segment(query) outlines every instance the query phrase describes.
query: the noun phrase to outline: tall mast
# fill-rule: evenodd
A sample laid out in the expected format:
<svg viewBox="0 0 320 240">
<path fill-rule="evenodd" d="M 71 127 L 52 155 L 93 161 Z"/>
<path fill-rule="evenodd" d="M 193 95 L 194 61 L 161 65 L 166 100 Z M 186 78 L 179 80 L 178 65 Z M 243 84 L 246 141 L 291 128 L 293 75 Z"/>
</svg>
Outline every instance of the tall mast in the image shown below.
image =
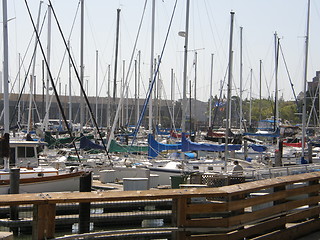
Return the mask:
<svg viewBox="0 0 320 240">
<path fill-rule="evenodd" d="M 62 125 L 62 118 L 60 110 L 59 113 L 59 129 L 63 130 L 62 129 L 62 127 L 61 129 Z M 62 93 L 62 89 L 61 82 L 59 79 L 59 87 L 58 92 L 59 90 L 59 95 L 60 97 Z"/>
<path fill-rule="evenodd" d="M 224 161 L 225 166 L 224 171 L 226 171 L 226 167 L 228 159 L 228 143 L 230 127 L 230 107 L 231 93 L 232 77 L 233 55 L 232 47 L 233 39 L 233 30 L 234 16 L 234 12 L 230 12 L 231 16 L 230 32 L 229 51 L 229 63 L 228 76 L 227 95 L 226 114 L 226 123 L 225 142 L 225 163 Z"/>
<path fill-rule="evenodd" d="M 137 110 L 137 114 L 136 118 L 137 117 L 136 121 L 138 124 L 140 113 L 140 107 L 139 103 L 140 103 L 139 99 L 140 95 L 140 84 L 141 74 L 140 70 L 141 64 L 141 52 L 139 49 L 138 54 L 138 74 L 137 78 L 138 82 L 137 97 L 137 107 L 136 112 Z"/>
<path fill-rule="evenodd" d="M 175 90 L 174 87 L 175 89 L 174 80 L 174 73 L 172 68 L 171 71 L 171 94 L 172 110 L 172 130 L 175 125 L 174 122 L 175 115 L 174 114 L 174 106 L 175 108 L 174 99 L 174 94 Z"/>
<path fill-rule="evenodd" d="M 136 117 L 135 121 L 138 122 L 139 118 L 138 107 L 138 101 L 137 97 L 138 93 L 138 81 L 137 74 L 138 76 L 137 71 L 138 71 L 137 68 L 137 60 L 134 60 L 134 71 L 135 87 L 135 95 L 134 93 L 135 99 L 135 109 Z"/>
<path fill-rule="evenodd" d="M 250 101 L 249 116 L 249 125 L 251 129 L 252 123 L 252 74 L 253 76 L 252 72 L 253 72 L 251 67 L 250 72 Z M 260 95 L 261 95 L 261 89 L 260 91 Z M 260 101 L 261 101 L 261 97 L 260 96 Z M 261 60 L 260 61 L 261 63 Z"/>
<path fill-rule="evenodd" d="M 307 32 L 305 40 L 305 60 L 304 79 L 303 88 L 304 94 L 303 103 L 302 122 L 302 154 L 301 163 L 305 163 L 304 154 L 305 156 L 305 146 L 306 128 L 306 102 L 307 104 L 306 97 L 307 99 L 306 92 L 306 87 L 308 75 L 307 77 L 308 56 L 309 39 L 309 35 L 310 15 L 310 0 L 308 0 L 308 6 L 307 25 Z"/>
<path fill-rule="evenodd" d="M 98 50 L 96 50 L 96 101 L 95 116 L 97 120 L 98 118 Z"/>
<path fill-rule="evenodd" d="M 50 67 L 51 51 L 51 10 L 52 12 L 50 4 L 49 6 L 48 4 L 48 23 L 47 42 L 47 61 L 48 67 Z M 47 67 L 46 85 L 46 103 L 45 120 L 44 118 L 45 123 L 44 124 L 46 132 L 48 129 L 48 122 L 50 110 L 49 107 L 49 98 L 50 80 L 50 76 L 48 68 Z"/>
<path fill-rule="evenodd" d="M 125 62 L 123 59 L 122 69 L 122 73 L 123 77 L 122 75 L 121 86 L 121 91 L 122 93 L 120 97 L 123 98 L 125 95 L 125 88 L 124 84 L 125 74 Z M 121 119 L 120 123 L 121 121 L 121 126 L 124 126 L 124 103 L 125 102 L 121 101 Z"/>
<path fill-rule="evenodd" d="M 2 2 L 3 12 L 3 59 L 4 57 L 3 64 L 3 81 L 4 101 L 4 133 L 9 133 L 9 90 L 8 63 L 8 32 L 7 11 L 7 0 L 3 0 Z"/>
<path fill-rule="evenodd" d="M 20 94 L 21 88 L 21 59 L 20 61 L 21 57 L 20 52 L 18 55 L 19 60 L 18 58 L 19 65 L 18 78 L 19 82 L 18 80 L 18 86 L 19 92 Z M 21 101 L 19 101 L 18 106 L 18 115 L 17 120 L 18 118 L 18 125 L 20 129 L 21 117 Z"/>
<path fill-rule="evenodd" d="M 153 76 L 154 70 L 153 70 L 154 52 L 154 37 L 155 19 L 155 0 L 152 0 L 152 21 L 151 38 L 151 42 L 150 61 L 150 75 L 149 88 L 151 88 L 151 85 L 153 80 Z M 149 109 L 149 123 L 148 121 L 149 127 L 149 133 L 152 133 L 152 124 L 153 106 L 153 91 L 150 92 Z"/>
<path fill-rule="evenodd" d="M 274 131 L 278 126 L 279 122 L 279 118 L 278 101 L 278 63 L 279 45 L 279 39 L 277 35 L 277 33 L 276 32 L 274 36 L 275 44 L 275 105 L 274 112 L 275 110 L 274 117 Z"/>
<path fill-rule="evenodd" d="M 190 115 L 189 122 L 189 127 L 190 135 L 193 129 L 192 128 L 192 116 L 191 118 L 192 114 L 192 87 L 191 80 L 189 80 L 189 95 L 190 93 L 189 100 L 189 117 Z"/>
<path fill-rule="evenodd" d="M 262 114 L 261 116 L 262 110 L 262 106 L 261 108 L 262 102 L 261 104 L 262 98 L 262 60 L 260 60 L 259 69 L 260 69 L 259 74 L 259 121 L 263 120 L 262 119 Z"/>
<path fill-rule="evenodd" d="M 107 90 L 108 102 L 107 106 L 108 104 L 107 111 L 107 127 L 109 128 L 111 125 L 111 97 L 110 93 L 111 77 L 111 67 L 109 63 L 108 68 L 108 85 Z"/>
<path fill-rule="evenodd" d="M 44 92 L 46 87 L 45 78 L 45 62 L 46 61 L 42 60 L 42 98 L 41 113 L 42 125 L 45 120 L 45 109 Z"/>
<path fill-rule="evenodd" d="M 81 26 L 80 45 L 80 82 L 82 85 L 83 87 L 84 81 L 84 70 L 83 55 L 84 37 L 84 0 L 81 0 Z M 80 132 L 83 133 L 84 117 L 84 104 L 83 97 L 83 93 L 80 89 Z"/>
<path fill-rule="evenodd" d="M 123 107 L 123 111 L 125 110 L 124 114 L 125 114 L 123 120 L 123 125 L 127 125 L 128 121 L 128 85 L 125 80 L 125 60 L 123 60 L 123 88 L 124 96 L 126 97 L 125 108 Z"/>
<path fill-rule="evenodd" d="M 114 72 L 113 89 L 113 105 L 114 111 L 116 108 L 116 99 L 117 93 L 116 95 L 117 89 L 117 74 L 118 56 L 119 41 L 119 37 L 120 19 L 120 13 L 121 9 L 117 9 L 117 18 L 116 35 L 116 39 L 115 56 L 115 61 Z"/>
<path fill-rule="evenodd" d="M 240 132 L 244 131 L 243 130 L 243 123 L 242 119 L 243 117 L 242 102 L 243 86 L 242 87 L 243 81 L 243 61 L 242 44 L 243 43 L 242 40 L 243 40 L 242 37 L 243 27 L 240 27 L 240 118 Z"/>
<path fill-rule="evenodd" d="M 160 75 L 159 71 L 160 71 L 158 68 L 157 81 L 157 92 L 156 90 L 157 94 L 156 98 L 157 108 L 157 125 L 161 125 L 161 113 L 160 115 L 161 109 L 161 97 L 162 85 L 162 81 L 160 77 Z M 158 62 L 160 62 L 160 56 L 158 56 Z M 158 65 L 155 65 L 155 69 L 156 71 L 156 66 Z"/>
<path fill-rule="evenodd" d="M 213 83 L 213 62 L 214 54 L 211 54 L 211 66 L 210 81 L 210 85 L 209 102 L 209 116 L 208 127 L 211 127 L 212 125 L 212 91 L 213 85 L 212 87 Z"/>
<path fill-rule="evenodd" d="M 69 56 L 69 121 L 71 124 L 72 118 L 73 120 L 72 115 L 72 86 L 71 81 L 72 83 L 71 72 L 72 65 L 71 63 L 71 59 Z M 68 46 L 70 52 L 70 41 L 68 41 Z"/>
<path fill-rule="evenodd" d="M 33 83 L 35 79 L 35 72 L 36 56 L 36 52 L 38 41 L 37 37 L 36 39 L 35 37 L 35 45 L 33 59 L 32 73 L 30 79 L 30 87 L 29 104 L 28 122 L 28 127 L 27 132 L 29 133 L 31 129 L 32 119 L 32 107 L 33 91 Z M 39 5 L 37 22 L 36 27 L 36 31 L 40 30 L 39 29 L 39 25 L 41 10 L 41 6 L 43 2 L 42 0 Z"/>
<path fill-rule="evenodd" d="M 197 51 L 195 51 L 195 54 L 194 58 L 195 56 L 194 64 L 195 69 L 194 84 L 194 103 L 193 105 L 194 109 L 197 109 L 196 101 L 197 99 L 197 66 L 198 68 L 197 59 Z M 197 124 L 195 110 L 193 114 L 194 116 L 194 129 L 193 129 L 195 133 L 197 130 Z M 191 116 L 191 112 L 190 114 L 190 122 L 192 118 Z M 191 130 L 190 128 L 190 132 L 191 134 Z"/>
<path fill-rule="evenodd" d="M 188 49 L 188 45 L 189 25 L 189 16 L 190 0 L 187 0 L 186 4 L 186 20 L 185 35 L 184 54 L 184 63 L 183 82 L 183 91 L 182 110 L 182 119 L 181 124 L 182 132 L 186 132 L 186 116 L 187 98 L 186 94 L 187 88 L 187 65 Z"/>
</svg>

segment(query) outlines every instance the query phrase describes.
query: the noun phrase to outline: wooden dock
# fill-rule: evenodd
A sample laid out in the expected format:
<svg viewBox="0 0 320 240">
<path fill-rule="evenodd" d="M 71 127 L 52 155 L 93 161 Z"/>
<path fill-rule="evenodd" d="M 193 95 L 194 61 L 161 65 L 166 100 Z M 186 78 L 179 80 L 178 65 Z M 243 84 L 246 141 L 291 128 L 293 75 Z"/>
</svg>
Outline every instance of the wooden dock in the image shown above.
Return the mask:
<svg viewBox="0 0 320 240">
<path fill-rule="evenodd" d="M 132 239 L 138 239 L 142 236 L 151 235 L 158 231 L 166 232 L 170 229 L 172 239 L 182 240 L 215 239 L 242 239 L 246 238 L 263 239 L 275 239 L 290 240 L 308 235 L 319 230 L 320 222 L 320 171 L 302 174 L 282 177 L 213 188 L 198 188 L 151 190 L 139 191 L 102 191 L 88 192 L 3 195 L 0 200 L 0 206 L 7 208 L 11 206 L 32 206 L 32 217 L 23 219 L 14 220 L 2 219 L 1 225 L 7 224 L 14 221 L 17 227 L 23 224 L 32 224 L 32 238 L 41 240 L 54 237 L 63 215 L 57 215 L 60 205 L 85 207 L 103 203 L 110 204 L 109 210 L 99 212 L 89 211 L 89 215 L 68 214 L 71 223 L 77 223 L 81 226 L 88 227 L 86 235 L 95 234 L 95 238 L 99 238 L 99 232 L 92 233 L 89 228 L 90 222 L 101 223 L 105 228 L 117 221 L 124 223 L 128 221 L 140 224 L 141 219 L 150 220 L 167 219 L 169 225 L 160 225 L 159 227 L 135 228 L 130 231 L 128 225 L 124 224 L 124 229 L 116 228 L 107 234 L 110 238 L 124 234 Z M 122 203 L 134 207 L 135 204 L 141 203 L 144 207 L 136 211 L 128 211 L 126 207 L 112 209 L 112 205 Z M 167 209 L 169 205 L 157 208 L 157 204 L 163 201 L 164 205 L 171 201 L 171 208 Z M 68 221 L 65 217 L 64 221 Z"/>
</svg>

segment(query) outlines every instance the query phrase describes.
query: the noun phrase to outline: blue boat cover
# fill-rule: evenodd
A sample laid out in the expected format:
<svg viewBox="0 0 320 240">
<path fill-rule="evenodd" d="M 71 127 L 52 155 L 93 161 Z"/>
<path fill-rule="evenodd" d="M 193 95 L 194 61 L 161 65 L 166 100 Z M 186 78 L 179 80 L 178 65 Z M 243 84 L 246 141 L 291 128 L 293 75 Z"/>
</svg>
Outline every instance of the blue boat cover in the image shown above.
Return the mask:
<svg viewBox="0 0 320 240">
<path fill-rule="evenodd" d="M 80 148 L 83 149 L 104 149 L 104 147 L 103 146 L 92 142 L 92 141 L 82 134 L 80 136 Z"/>
<path fill-rule="evenodd" d="M 187 152 L 189 153 L 185 153 L 183 154 L 189 158 L 189 159 L 193 159 L 196 158 L 196 154 L 192 152 Z"/>
<path fill-rule="evenodd" d="M 221 145 L 216 144 L 198 143 L 192 142 L 188 139 L 186 138 L 184 134 L 182 136 L 182 150 L 183 152 L 192 151 L 203 151 L 220 152 L 224 152 L 225 150 L 225 144 L 219 144 Z M 228 144 L 228 150 L 232 151 L 236 150 L 240 150 L 242 146 L 240 145 L 242 144 Z"/>
<path fill-rule="evenodd" d="M 181 149 L 181 143 L 177 144 L 165 144 L 157 142 L 154 138 L 152 134 L 149 134 L 148 137 L 148 147 L 149 145 L 148 152 L 148 157 L 150 158 L 154 158 L 158 156 L 158 155 L 161 151 L 170 150 L 176 150 Z"/>
<path fill-rule="evenodd" d="M 255 144 L 250 144 L 248 147 L 252 148 L 254 151 L 259 152 L 263 152 L 267 150 L 267 146 L 263 145 Z"/>
</svg>

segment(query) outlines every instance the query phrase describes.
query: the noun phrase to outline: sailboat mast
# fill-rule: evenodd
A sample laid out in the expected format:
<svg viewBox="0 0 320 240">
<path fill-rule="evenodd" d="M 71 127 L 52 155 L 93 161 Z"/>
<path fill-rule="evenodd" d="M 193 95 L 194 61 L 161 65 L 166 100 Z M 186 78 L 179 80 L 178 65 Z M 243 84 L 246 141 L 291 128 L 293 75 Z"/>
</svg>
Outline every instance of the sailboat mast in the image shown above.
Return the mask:
<svg viewBox="0 0 320 240">
<path fill-rule="evenodd" d="M 191 118 L 192 114 L 192 84 L 190 79 L 189 81 L 189 95 L 190 93 L 189 98 L 189 117 L 190 115 L 189 120 L 189 126 L 190 136 L 191 138 L 191 133 L 193 129 L 192 128 L 192 116 Z"/>
<path fill-rule="evenodd" d="M 135 109 L 136 117 L 135 122 L 138 122 L 139 118 L 138 107 L 138 101 L 137 97 L 138 93 L 137 95 L 138 90 L 138 86 L 137 71 L 137 60 L 134 60 L 134 71 L 135 87 Z"/>
<path fill-rule="evenodd" d="M 302 122 L 302 152 L 301 163 L 305 163 L 305 157 L 304 159 L 305 151 L 305 147 L 306 127 L 306 102 L 307 104 L 306 97 L 307 99 L 306 93 L 307 75 L 308 57 L 309 39 L 309 35 L 310 15 L 310 0 L 308 0 L 308 6 L 307 25 L 307 32 L 305 40 L 305 60 L 304 79 L 303 88 L 304 94 L 303 103 Z"/>
<path fill-rule="evenodd" d="M 81 26 L 80 45 L 80 82 L 83 87 L 84 81 L 84 69 L 83 54 L 84 36 L 84 0 L 81 0 Z M 83 93 L 80 89 L 80 132 L 83 133 L 84 117 L 84 104 L 83 97 Z"/>
<path fill-rule="evenodd" d="M 122 64 L 122 72 L 121 87 L 120 86 L 121 92 L 121 98 L 124 97 L 125 93 L 124 79 L 125 77 L 125 62 L 123 59 Z M 122 100 L 120 105 L 121 113 L 121 117 L 120 126 L 124 126 L 124 103 Z"/>
<path fill-rule="evenodd" d="M 18 89 L 20 93 L 21 89 L 21 56 L 19 52 L 18 57 L 19 58 L 18 61 L 19 68 L 18 75 Z M 18 119 L 17 121 L 19 129 L 20 129 L 21 117 L 21 101 L 19 101 L 18 106 L 18 115 L 17 119 Z"/>
<path fill-rule="evenodd" d="M 113 88 L 113 110 L 116 111 L 116 105 L 117 87 L 117 74 L 118 68 L 117 70 L 118 60 L 118 55 L 119 41 L 119 37 L 120 19 L 120 15 L 121 9 L 117 9 L 117 19 L 116 34 L 116 38 L 115 55 L 115 60 L 114 71 Z"/>
<path fill-rule="evenodd" d="M 71 70 L 72 66 L 70 56 L 69 59 L 69 121 L 71 124 L 72 118 L 72 86 L 71 82 L 72 82 L 71 74 Z M 68 46 L 70 52 L 70 41 L 68 41 Z"/>
<path fill-rule="evenodd" d="M 239 123 L 240 128 L 240 132 L 242 132 L 243 128 L 243 121 L 242 123 L 243 117 L 242 103 L 243 85 L 243 60 L 242 43 L 243 43 L 242 39 L 243 27 L 240 27 L 240 117 L 239 115 L 240 121 L 240 125 Z"/>
<path fill-rule="evenodd" d="M 4 56 L 3 65 L 3 80 L 4 100 L 4 133 L 9 133 L 9 84 L 8 79 L 9 81 L 8 72 L 8 32 L 7 11 L 7 0 L 3 0 L 2 2 L 3 8 L 3 58 Z"/>
<path fill-rule="evenodd" d="M 186 94 L 187 88 L 187 65 L 188 49 L 188 45 L 189 25 L 189 16 L 190 0 L 187 0 L 186 4 L 186 20 L 185 35 L 184 54 L 184 63 L 183 82 L 183 92 L 182 111 L 182 115 L 181 124 L 182 132 L 186 132 L 186 116 L 187 98 Z"/>
<path fill-rule="evenodd" d="M 138 86 L 137 93 L 137 108 L 136 110 L 137 112 L 136 119 L 137 124 L 139 120 L 140 110 L 140 99 L 139 101 L 140 93 L 140 84 L 141 74 L 140 70 L 141 66 L 141 52 L 139 49 L 138 54 L 138 70 L 137 74 L 138 72 L 137 81 Z"/>
<path fill-rule="evenodd" d="M 225 143 L 225 163 L 224 161 L 225 166 L 224 171 L 226 171 L 226 167 L 228 159 L 228 145 L 230 126 L 230 112 L 231 93 L 232 76 L 233 56 L 232 46 L 233 42 L 233 30 L 234 16 L 234 12 L 230 12 L 231 16 L 230 32 L 229 51 L 229 63 L 228 76 L 227 95 L 226 114 L 226 124 Z"/>
<path fill-rule="evenodd" d="M 157 108 L 157 125 L 161 125 L 161 100 L 162 84 L 162 79 L 160 77 L 160 71 L 158 67 L 157 82 L 157 92 L 156 90 L 157 94 L 156 98 Z M 158 61 L 160 64 L 160 56 L 158 56 Z M 155 65 L 155 72 L 157 68 L 156 67 Z"/>
<path fill-rule="evenodd" d="M 194 80 L 194 101 L 193 108 L 196 109 L 197 109 L 197 102 L 196 104 L 197 96 L 197 70 L 198 66 L 197 61 L 197 51 L 195 51 L 195 54 L 194 59 L 195 57 L 194 64 L 194 69 L 195 73 Z M 193 113 L 194 117 L 194 129 L 193 129 L 196 134 L 197 128 L 197 124 L 195 112 Z M 191 112 L 190 115 L 190 122 L 192 118 Z M 191 129 L 190 127 L 190 131 L 191 133 Z"/>
<path fill-rule="evenodd" d="M 263 120 L 262 119 L 261 112 L 262 114 L 262 102 L 261 104 L 262 98 L 262 60 L 260 60 L 259 65 L 259 121 Z"/>
<path fill-rule="evenodd" d="M 95 116 L 97 120 L 98 118 L 98 50 L 96 50 L 96 101 L 95 112 Z"/>
<path fill-rule="evenodd" d="M 251 67 L 250 72 L 250 101 L 249 116 L 249 125 L 250 129 L 252 125 L 252 74 L 253 76 L 252 72 L 253 72 Z M 260 91 L 260 96 L 261 94 L 261 89 Z M 260 61 L 261 63 L 261 60 Z M 261 99 L 260 100 L 261 102 Z"/>
<path fill-rule="evenodd" d="M 212 125 L 212 96 L 213 80 L 213 62 L 214 54 L 211 54 L 211 66 L 210 81 L 210 85 L 209 102 L 209 116 L 208 127 L 210 128 Z"/>
<path fill-rule="evenodd" d="M 277 35 L 277 33 L 276 32 L 274 36 L 275 44 L 275 95 L 274 120 L 274 129 L 275 131 L 278 126 L 279 122 L 279 118 L 278 101 L 278 63 L 279 45 L 279 39 Z"/>
<path fill-rule="evenodd" d="M 51 16 L 52 14 L 50 5 L 48 5 L 48 23 L 47 42 L 47 62 L 49 67 L 50 67 L 51 51 Z M 50 79 L 49 71 L 47 68 L 46 85 L 46 107 L 44 123 L 45 129 L 47 132 L 48 128 L 48 122 L 50 109 L 49 108 L 49 97 Z"/>
<path fill-rule="evenodd" d="M 38 41 L 38 40 L 39 39 L 35 38 L 35 46 L 33 56 L 33 60 L 32 73 L 30 79 L 30 88 L 29 103 L 28 120 L 28 127 L 27 132 L 29 133 L 31 129 L 32 117 L 32 108 L 33 90 L 33 83 L 35 79 L 35 72 L 36 56 L 36 52 Z M 36 27 L 36 31 L 40 30 L 39 29 L 39 26 L 41 10 L 41 6 L 43 2 L 42 0 L 39 5 L 37 22 Z"/>
<path fill-rule="evenodd" d="M 172 115 L 171 126 L 172 126 L 171 128 L 173 129 L 175 125 L 174 122 L 175 119 L 174 106 L 175 108 L 174 99 L 175 86 L 174 81 L 174 72 L 172 68 L 171 69 L 171 95 L 172 111 Z"/>
<path fill-rule="evenodd" d="M 152 17 L 151 42 L 150 61 L 150 75 L 149 88 L 153 87 L 152 86 L 153 76 L 154 69 L 153 71 L 154 51 L 154 37 L 155 19 L 155 0 L 152 0 Z M 150 92 L 149 109 L 149 123 L 148 121 L 149 127 L 149 133 L 152 133 L 152 124 L 153 106 L 153 91 Z"/>
<path fill-rule="evenodd" d="M 111 67 L 109 63 L 108 66 L 108 79 L 107 94 L 108 98 L 107 109 L 107 128 L 110 128 L 111 124 L 111 97 L 110 93 L 111 77 Z"/>
</svg>

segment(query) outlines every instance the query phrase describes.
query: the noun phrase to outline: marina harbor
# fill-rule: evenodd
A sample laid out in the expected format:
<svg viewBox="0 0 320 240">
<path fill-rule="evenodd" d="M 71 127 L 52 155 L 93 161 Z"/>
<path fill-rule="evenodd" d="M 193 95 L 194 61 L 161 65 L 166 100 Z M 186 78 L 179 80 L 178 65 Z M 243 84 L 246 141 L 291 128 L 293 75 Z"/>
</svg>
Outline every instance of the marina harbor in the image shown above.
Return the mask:
<svg viewBox="0 0 320 240">
<path fill-rule="evenodd" d="M 187 0 L 181 1 L 133 0 L 104 1 L 88 0 L 1 0 L 1 14 L 0 121 L 0 240 L 71 240 L 104 239 L 139 240 L 320 240 L 320 67 L 320 44 L 320 8 L 315 0 L 283 0 L 237 1 Z"/>
</svg>

